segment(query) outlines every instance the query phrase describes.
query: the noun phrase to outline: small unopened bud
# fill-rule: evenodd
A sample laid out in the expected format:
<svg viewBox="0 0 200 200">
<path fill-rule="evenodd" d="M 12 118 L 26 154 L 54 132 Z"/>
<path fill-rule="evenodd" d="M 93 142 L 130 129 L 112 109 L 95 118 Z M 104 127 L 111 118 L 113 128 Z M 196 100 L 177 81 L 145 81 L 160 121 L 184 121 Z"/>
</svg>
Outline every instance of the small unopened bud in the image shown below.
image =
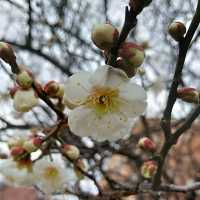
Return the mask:
<svg viewBox="0 0 200 200">
<path fill-rule="evenodd" d="M 80 155 L 80 151 L 79 150 L 76 146 L 68 144 L 65 144 L 63 148 L 64 153 L 72 160 L 77 160 L 78 159 Z"/>
<path fill-rule="evenodd" d="M 37 98 L 33 89 L 28 89 L 30 90 L 19 90 L 15 93 L 13 101 L 15 102 L 13 102 L 14 104 L 14 108 L 17 110 L 15 111 L 22 112 L 27 112 L 29 111 L 38 104 L 38 98 Z"/>
<path fill-rule="evenodd" d="M 200 94 L 199 93 L 196 89 L 187 87 L 185 87 L 177 89 L 177 97 L 186 102 L 191 103 L 199 104 L 200 100 L 199 98 Z"/>
<path fill-rule="evenodd" d="M 12 46 L 7 43 L 1 42 L 0 43 L 0 58 L 6 62 L 6 63 L 11 64 L 15 63 L 16 61 L 16 57 L 12 48 Z"/>
<path fill-rule="evenodd" d="M 119 50 L 119 56 L 122 57 L 126 65 L 133 68 L 137 68 L 143 63 L 145 55 L 144 56 L 144 51 L 142 47 L 134 43 L 126 42 L 122 44 Z"/>
<path fill-rule="evenodd" d="M 157 151 L 156 150 L 156 146 L 154 142 L 149 138 L 148 137 L 144 137 L 140 139 L 138 143 L 138 146 L 142 149 L 146 151 L 153 152 Z"/>
<path fill-rule="evenodd" d="M 91 36 L 92 40 L 97 47 L 103 50 L 107 50 L 111 49 L 111 48 L 116 40 L 118 39 L 119 33 L 117 29 L 113 26 L 110 24 L 101 24 L 97 25 L 93 28 Z"/>
<path fill-rule="evenodd" d="M 11 150 L 11 154 L 14 158 L 15 157 L 19 156 L 25 153 L 25 149 L 23 147 L 19 146 L 14 146 L 16 147 L 12 147 Z"/>
<path fill-rule="evenodd" d="M 144 178 L 149 179 L 151 179 L 154 175 L 155 174 L 157 169 L 157 165 L 155 161 L 149 160 L 151 161 L 148 161 L 144 162 L 141 168 L 141 174 Z"/>
<path fill-rule="evenodd" d="M 33 139 L 32 137 L 32 142 L 36 147 L 40 147 L 43 142 L 42 138 L 38 137 L 34 137 Z"/>
<path fill-rule="evenodd" d="M 29 72 L 25 70 L 24 70 L 17 75 L 17 79 L 16 80 L 19 85 L 24 89 L 28 89 L 32 86 L 33 80 L 32 74 Z"/>
<path fill-rule="evenodd" d="M 58 92 L 59 88 L 59 84 L 55 81 L 50 81 L 44 86 L 44 90 L 47 95 L 51 97 L 55 97 L 55 94 Z"/>
<path fill-rule="evenodd" d="M 176 41 L 180 41 L 183 37 L 186 32 L 186 28 L 184 24 L 181 22 L 172 22 L 169 26 L 168 31 L 172 38 L 176 40 Z"/>
<path fill-rule="evenodd" d="M 49 82 L 44 86 L 44 90 L 47 95 L 52 98 L 62 98 L 64 94 L 64 85 L 60 84 L 55 81 L 51 81 Z"/>
<path fill-rule="evenodd" d="M 137 69 L 133 67 L 131 67 L 128 63 L 127 65 L 126 60 L 120 57 L 118 58 L 117 59 L 117 67 L 121 69 L 126 73 L 129 78 L 133 77 L 133 75 L 134 77 L 137 71 Z"/>
</svg>

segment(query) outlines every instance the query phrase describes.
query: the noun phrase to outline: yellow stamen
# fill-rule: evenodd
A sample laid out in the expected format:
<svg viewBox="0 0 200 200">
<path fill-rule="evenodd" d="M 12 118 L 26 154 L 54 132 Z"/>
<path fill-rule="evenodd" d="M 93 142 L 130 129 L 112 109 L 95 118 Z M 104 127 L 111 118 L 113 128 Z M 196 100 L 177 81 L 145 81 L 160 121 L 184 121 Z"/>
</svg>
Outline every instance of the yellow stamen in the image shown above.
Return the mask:
<svg viewBox="0 0 200 200">
<path fill-rule="evenodd" d="M 118 97 L 119 92 L 118 89 L 115 89 L 107 87 L 93 87 L 91 91 L 89 96 L 88 96 L 87 100 L 84 104 L 88 106 L 89 107 L 93 107 L 97 113 L 97 114 L 102 115 L 108 112 L 112 112 L 117 110 L 119 102 Z"/>
<path fill-rule="evenodd" d="M 44 177 L 47 179 L 54 179 L 58 177 L 59 173 L 59 171 L 55 168 L 57 167 L 51 166 L 50 166 L 46 168 L 44 173 Z"/>
</svg>

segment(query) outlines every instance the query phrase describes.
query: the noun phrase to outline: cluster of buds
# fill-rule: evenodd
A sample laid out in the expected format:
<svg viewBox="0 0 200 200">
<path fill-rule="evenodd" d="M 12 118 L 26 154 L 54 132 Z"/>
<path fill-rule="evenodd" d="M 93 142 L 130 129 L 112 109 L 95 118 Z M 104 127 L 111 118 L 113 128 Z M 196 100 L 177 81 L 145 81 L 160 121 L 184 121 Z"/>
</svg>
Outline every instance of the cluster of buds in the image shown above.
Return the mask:
<svg viewBox="0 0 200 200">
<path fill-rule="evenodd" d="M 157 170 L 157 163 L 155 161 L 151 160 L 147 161 L 145 161 L 142 166 L 141 169 L 141 174 L 144 178 L 149 179 L 151 179 L 155 174 Z"/>
<path fill-rule="evenodd" d="M 5 62 L 11 65 L 15 64 L 16 62 L 16 57 L 12 48 L 12 46 L 7 43 L 3 42 L 0 42 L 0 58 Z"/>
<path fill-rule="evenodd" d="M 26 154 L 29 155 L 29 154 L 38 150 L 42 144 L 43 141 L 41 137 L 36 136 L 26 139 L 26 140 L 22 138 L 18 138 L 12 139 L 8 142 L 8 145 L 10 149 L 11 154 L 16 160 L 20 160 L 21 156 L 26 155 Z"/>
<path fill-rule="evenodd" d="M 186 102 L 191 103 L 199 104 L 200 100 L 200 96 L 199 91 L 198 91 L 194 88 L 185 87 L 177 89 L 177 97 Z"/>
<path fill-rule="evenodd" d="M 156 145 L 151 139 L 147 137 L 144 137 L 139 140 L 138 145 L 142 150 L 153 153 L 156 151 Z"/>
<path fill-rule="evenodd" d="M 118 39 L 119 33 L 117 29 L 113 26 L 110 24 L 98 24 L 93 28 L 91 36 L 92 40 L 96 46 L 102 50 L 107 50 L 107 51 L 111 49 L 113 45 L 116 41 Z"/>
<path fill-rule="evenodd" d="M 117 67 L 125 71 L 128 76 L 130 77 L 134 76 L 137 72 L 138 66 L 139 68 L 142 64 L 144 60 L 145 55 L 144 54 L 144 48 L 140 45 L 134 43 L 128 42 L 123 42 L 119 49 L 117 61 Z M 93 28 L 91 36 L 92 40 L 96 46 L 102 50 L 105 57 L 108 58 L 111 49 L 116 42 L 119 36 L 119 33 L 117 29 L 113 26 L 109 24 L 101 24 L 97 25 Z"/>
<path fill-rule="evenodd" d="M 169 26 L 168 31 L 172 38 L 177 41 L 180 41 L 183 37 L 186 32 L 186 28 L 184 24 L 181 22 L 172 22 Z"/>
<path fill-rule="evenodd" d="M 78 159 L 80 155 L 80 151 L 79 150 L 76 146 L 68 144 L 65 144 L 63 147 L 63 152 L 66 156 L 72 160 L 73 160 L 73 161 Z"/>
<path fill-rule="evenodd" d="M 50 97 L 53 98 L 57 98 L 62 99 L 64 94 L 64 86 L 55 81 L 49 81 L 49 82 L 45 84 L 44 88 L 44 92 Z"/>
</svg>

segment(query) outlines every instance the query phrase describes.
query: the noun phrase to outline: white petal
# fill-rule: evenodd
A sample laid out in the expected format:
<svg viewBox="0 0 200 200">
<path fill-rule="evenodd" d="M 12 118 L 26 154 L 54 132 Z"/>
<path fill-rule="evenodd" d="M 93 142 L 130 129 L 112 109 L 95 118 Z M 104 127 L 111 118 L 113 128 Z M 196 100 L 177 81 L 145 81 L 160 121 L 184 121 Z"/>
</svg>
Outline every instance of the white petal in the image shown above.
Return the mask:
<svg viewBox="0 0 200 200">
<path fill-rule="evenodd" d="M 122 112 L 125 116 L 130 117 L 135 117 L 141 114 L 145 111 L 146 105 L 146 94 L 145 90 L 141 87 L 133 83 L 129 83 L 131 82 L 124 84 L 123 84 L 120 86 L 119 91 L 119 96 L 122 100 L 122 102 L 120 105 L 120 112 Z"/>
<path fill-rule="evenodd" d="M 72 110 L 69 114 L 69 119 L 68 117 L 69 126 L 72 132 L 82 137 L 86 136 L 90 136 L 94 139 L 98 141 L 108 140 L 113 141 L 122 138 L 130 133 L 130 129 L 132 124 L 129 119 L 117 113 L 110 113 L 103 115 L 105 116 L 100 117 L 96 114 L 94 110 L 82 106 Z"/>
<path fill-rule="evenodd" d="M 29 172 L 25 168 L 21 169 L 18 168 L 16 162 L 10 159 L 3 159 L 5 160 L 0 160 L 0 173 L 2 173 L 5 178 L 13 185 L 20 186 L 33 186 L 35 183 L 35 177 L 33 173 Z"/>
<path fill-rule="evenodd" d="M 71 104 L 71 106 L 74 105 L 76 106 L 79 105 L 86 100 L 87 97 L 91 88 L 91 84 L 89 82 L 89 78 L 91 75 L 91 73 L 87 72 L 79 72 L 75 74 L 68 78 L 64 85 L 64 101 L 66 105 Z"/>
<path fill-rule="evenodd" d="M 104 65 L 97 68 L 97 69 L 92 76 L 90 80 L 92 84 L 92 85 L 97 86 L 105 86 L 115 88 L 119 87 L 119 85 L 129 80 L 129 79 L 124 71 L 120 70 L 121 69 L 114 68 L 108 65 Z"/>
</svg>

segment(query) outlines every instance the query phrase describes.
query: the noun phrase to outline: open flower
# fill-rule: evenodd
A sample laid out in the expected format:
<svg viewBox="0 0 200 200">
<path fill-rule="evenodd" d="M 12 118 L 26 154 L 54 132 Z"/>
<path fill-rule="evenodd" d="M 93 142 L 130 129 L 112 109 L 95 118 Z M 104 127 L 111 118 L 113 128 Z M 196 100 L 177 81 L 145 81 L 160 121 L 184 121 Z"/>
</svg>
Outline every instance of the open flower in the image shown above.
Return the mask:
<svg viewBox="0 0 200 200">
<path fill-rule="evenodd" d="M 51 162 L 47 160 L 43 159 L 38 161 L 37 161 L 34 166 L 34 173 L 36 177 L 38 187 L 47 194 L 50 194 L 54 192 L 60 192 L 64 191 L 65 185 L 68 180 L 67 181 L 68 177 L 70 180 L 70 177 L 65 168 L 62 168 L 59 163 Z"/>
<path fill-rule="evenodd" d="M 20 186 L 33 186 L 35 183 L 35 177 L 33 173 L 25 167 L 23 168 L 19 168 L 17 162 L 11 159 L 2 159 L 4 160 L 0 160 L 0 172 L 7 180 L 8 181 L 13 185 Z"/>
<path fill-rule="evenodd" d="M 69 126 L 72 132 L 80 136 L 90 136 L 98 141 L 109 140 L 116 140 L 129 134 L 129 129 L 133 123 L 133 119 L 144 112 L 146 105 L 146 94 L 143 88 L 130 82 L 130 80 L 122 70 L 114 68 L 107 65 L 105 65 L 98 68 L 94 73 L 84 72 L 80 72 L 73 75 L 69 78 L 65 84 L 64 103 L 74 108 L 69 114 Z"/>
</svg>

